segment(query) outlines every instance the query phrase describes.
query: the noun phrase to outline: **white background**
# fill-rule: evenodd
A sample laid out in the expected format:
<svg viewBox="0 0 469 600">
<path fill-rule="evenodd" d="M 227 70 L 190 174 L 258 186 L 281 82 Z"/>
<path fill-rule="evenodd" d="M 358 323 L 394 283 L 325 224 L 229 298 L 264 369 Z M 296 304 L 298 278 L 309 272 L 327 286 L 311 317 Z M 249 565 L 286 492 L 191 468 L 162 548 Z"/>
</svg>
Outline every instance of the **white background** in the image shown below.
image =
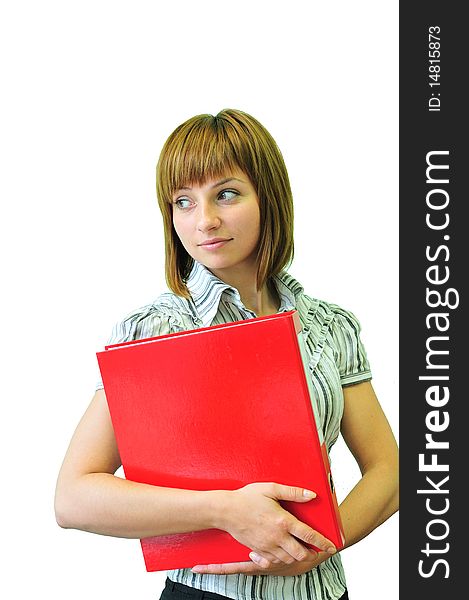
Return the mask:
<svg viewBox="0 0 469 600">
<path fill-rule="evenodd" d="M 163 141 L 180 122 L 198 113 L 215 113 L 226 107 L 239 108 L 257 117 L 272 133 L 283 153 L 290 175 L 296 206 L 296 258 L 291 270 L 309 294 L 341 305 L 358 315 L 374 376 L 374 386 L 394 430 L 398 435 L 398 156 L 398 59 L 397 2 L 193 1 L 165 2 L 80 1 L 4 2 L 0 10 L 1 122 L 2 390 L 1 446 L 2 468 L 2 545 L 8 557 L 3 559 L 1 586 L 9 589 L 8 598 L 159 598 L 165 573 L 146 573 L 138 541 L 115 539 L 59 528 L 54 521 L 53 504 L 55 481 L 68 442 L 93 393 L 97 370 L 95 353 L 104 346 L 113 324 L 125 313 L 154 299 L 164 288 L 162 229 L 154 191 L 154 169 Z M 398 596 L 398 515 L 343 554 L 351 600 L 395 600 Z M 344 444 L 338 443 L 331 456 L 340 500 L 360 475 Z M 315 258 L 327 252 L 328 262 Z"/>
</svg>

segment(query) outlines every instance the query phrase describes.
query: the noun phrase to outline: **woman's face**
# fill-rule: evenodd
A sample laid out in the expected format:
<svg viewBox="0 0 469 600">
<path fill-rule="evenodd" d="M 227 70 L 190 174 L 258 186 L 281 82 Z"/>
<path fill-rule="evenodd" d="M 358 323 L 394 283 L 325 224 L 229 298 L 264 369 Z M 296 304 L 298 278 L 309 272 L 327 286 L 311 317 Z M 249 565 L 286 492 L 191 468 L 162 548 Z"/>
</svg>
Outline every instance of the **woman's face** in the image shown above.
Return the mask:
<svg viewBox="0 0 469 600">
<path fill-rule="evenodd" d="M 247 270 L 251 270 L 253 275 L 257 273 L 256 250 L 260 233 L 260 218 L 259 199 L 249 179 L 242 170 L 234 170 L 214 179 L 208 180 L 202 185 L 188 184 L 174 193 L 172 203 L 174 228 L 185 249 L 191 257 L 207 267 L 219 278 L 226 281 L 230 278 L 230 274 L 246 274 Z"/>
</svg>

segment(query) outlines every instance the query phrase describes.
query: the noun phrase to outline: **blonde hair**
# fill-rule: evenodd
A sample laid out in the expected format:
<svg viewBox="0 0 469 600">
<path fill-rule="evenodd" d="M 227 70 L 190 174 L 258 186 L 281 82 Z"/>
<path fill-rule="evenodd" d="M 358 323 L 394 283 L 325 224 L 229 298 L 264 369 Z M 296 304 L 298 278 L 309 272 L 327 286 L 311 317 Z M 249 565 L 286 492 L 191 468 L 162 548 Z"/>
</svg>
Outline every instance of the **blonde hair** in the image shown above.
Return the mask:
<svg viewBox="0 0 469 600">
<path fill-rule="evenodd" d="M 275 141 L 263 125 L 247 113 L 233 109 L 224 109 L 215 116 L 208 114 L 194 116 L 177 127 L 164 144 L 158 162 L 156 172 L 156 187 L 159 206 L 163 217 L 165 241 L 165 273 L 168 286 L 176 294 L 186 298 L 190 296 L 186 284 L 193 262 L 180 241 L 173 226 L 172 217 L 172 197 L 175 191 L 185 186 L 193 184 L 202 185 L 207 181 L 224 175 L 238 168 L 247 175 L 257 194 L 260 205 L 260 237 L 257 250 L 257 287 L 259 291 L 275 275 L 287 267 L 292 261 L 294 252 L 293 233 L 293 200 L 287 170 L 281 153 Z"/>
</svg>

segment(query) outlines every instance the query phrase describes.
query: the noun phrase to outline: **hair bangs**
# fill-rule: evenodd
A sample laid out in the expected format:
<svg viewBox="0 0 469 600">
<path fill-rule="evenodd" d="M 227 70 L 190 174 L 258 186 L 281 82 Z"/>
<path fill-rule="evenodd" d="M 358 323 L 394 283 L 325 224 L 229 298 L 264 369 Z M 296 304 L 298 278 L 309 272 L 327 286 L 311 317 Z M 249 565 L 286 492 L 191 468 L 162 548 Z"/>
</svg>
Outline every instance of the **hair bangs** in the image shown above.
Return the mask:
<svg viewBox="0 0 469 600">
<path fill-rule="evenodd" d="M 174 191 L 193 184 L 203 185 L 206 181 L 220 177 L 238 168 L 250 175 L 250 162 L 245 144 L 233 127 L 225 121 L 211 115 L 204 115 L 202 119 L 198 118 L 195 122 L 189 123 L 175 131 L 169 140 L 162 159 L 158 165 L 159 179 L 162 184 L 162 192 L 167 202 L 171 202 Z"/>
</svg>

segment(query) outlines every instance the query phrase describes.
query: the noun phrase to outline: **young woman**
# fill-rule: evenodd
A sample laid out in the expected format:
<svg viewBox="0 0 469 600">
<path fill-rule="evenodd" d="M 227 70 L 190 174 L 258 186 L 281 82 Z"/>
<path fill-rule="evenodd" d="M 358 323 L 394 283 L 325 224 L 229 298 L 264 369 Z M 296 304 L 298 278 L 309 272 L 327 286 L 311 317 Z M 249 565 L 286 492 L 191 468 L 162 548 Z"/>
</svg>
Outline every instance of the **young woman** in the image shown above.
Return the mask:
<svg viewBox="0 0 469 600">
<path fill-rule="evenodd" d="M 161 295 L 155 302 L 134 311 L 115 327 L 109 344 L 297 309 L 302 323 L 310 359 L 309 372 L 318 403 L 324 435 L 329 451 L 341 432 L 363 475 L 340 506 L 347 547 L 359 541 L 398 510 L 398 463 L 396 442 L 373 390 L 369 365 L 359 334 L 360 326 L 353 314 L 333 304 L 308 297 L 299 283 L 285 271 L 293 257 L 293 203 L 286 167 L 276 143 L 264 127 L 251 116 L 237 110 L 225 110 L 216 115 L 199 115 L 178 126 L 165 143 L 157 167 L 157 195 L 164 222 L 166 253 L 166 277 L 170 292 Z M 271 600 L 282 598 L 330 600 L 348 597 L 340 556 L 330 541 L 283 509 L 278 500 L 309 501 L 310 491 L 286 486 L 281 482 L 253 483 L 237 490 L 195 491 L 157 487 L 128 481 L 114 475 L 121 463 L 101 382 L 72 439 L 58 477 L 55 506 L 58 525 L 114 536 L 136 538 L 214 528 L 223 529 L 252 550 L 249 562 L 213 565 L 196 565 L 191 569 L 170 570 L 162 598 L 202 597 Z M 302 542 L 313 543 L 320 551 L 309 550 Z"/>
</svg>

